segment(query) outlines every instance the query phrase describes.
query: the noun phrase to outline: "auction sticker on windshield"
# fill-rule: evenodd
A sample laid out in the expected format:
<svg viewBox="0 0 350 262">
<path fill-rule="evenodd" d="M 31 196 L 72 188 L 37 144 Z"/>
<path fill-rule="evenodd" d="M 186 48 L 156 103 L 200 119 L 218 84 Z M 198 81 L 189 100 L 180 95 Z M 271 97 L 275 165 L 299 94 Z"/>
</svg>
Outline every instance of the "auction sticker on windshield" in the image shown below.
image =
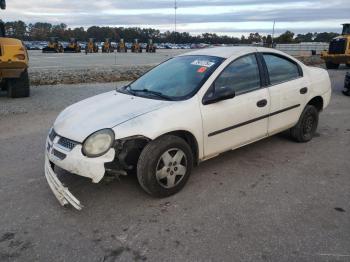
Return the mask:
<svg viewBox="0 0 350 262">
<path fill-rule="evenodd" d="M 198 59 L 194 61 L 190 64 L 203 67 L 210 67 L 214 65 L 215 63 L 216 62 L 212 62 L 207 60 L 198 60 Z"/>
<path fill-rule="evenodd" d="M 207 69 L 207 67 L 201 67 L 196 71 L 199 73 L 204 73 Z"/>
</svg>

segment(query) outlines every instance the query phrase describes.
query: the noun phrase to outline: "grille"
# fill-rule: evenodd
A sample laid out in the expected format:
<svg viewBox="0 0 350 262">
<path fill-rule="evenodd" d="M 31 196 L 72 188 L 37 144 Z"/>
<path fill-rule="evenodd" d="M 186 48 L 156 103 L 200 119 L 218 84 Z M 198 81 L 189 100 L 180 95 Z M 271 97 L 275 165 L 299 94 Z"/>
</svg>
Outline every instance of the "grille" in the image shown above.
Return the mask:
<svg viewBox="0 0 350 262">
<path fill-rule="evenodd" d="M 329 49 L 329 54 L 344 54 L 346 49 L 346 45 L 347 43 L 346 39 L 339 38 L 341 39 L 335 39 L 330 42 Z"/>
<path fill-rule="evenodd" d="M 61 137 L 58 142 L 59 145 L 67 149 L 72 150 L 78 143 L 69 139 L 62 137 Z"/>
<path fill-rule="evenodd" d="M 53 150 L 53 155 L 60 159 L 61 160 L 65 159 L 66 157 L 66 155 L 65 154 L 58 151 L 54 149 Z"/>
<path fill-rule="evenodd" d="M 49 138 L 52 142 L 54 139 L 57 135 L 57 133 L 53 130 L 55 129 L 51 129 L 51 131 L 49 135 Z"/>
</svg>

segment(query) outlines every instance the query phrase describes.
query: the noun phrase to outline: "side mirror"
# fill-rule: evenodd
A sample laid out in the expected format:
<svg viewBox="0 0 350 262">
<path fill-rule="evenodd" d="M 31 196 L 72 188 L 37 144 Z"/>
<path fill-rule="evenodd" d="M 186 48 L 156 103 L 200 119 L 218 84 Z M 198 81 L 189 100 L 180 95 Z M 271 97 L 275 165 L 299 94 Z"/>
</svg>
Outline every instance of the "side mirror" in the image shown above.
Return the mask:
<svg viewBox="0 0 350 262">
<path fill-rule="evenodd" d="M 206 105 L 211 104 L 224 100 L 231 99 L 235 97 L 235 92 L 231 87 L 223 86 L 222 87 L 218 87 L 212 88 L 213 91 L 206 94 L 204 98 L 203 99 L 203 104 Z"/>
</svg>

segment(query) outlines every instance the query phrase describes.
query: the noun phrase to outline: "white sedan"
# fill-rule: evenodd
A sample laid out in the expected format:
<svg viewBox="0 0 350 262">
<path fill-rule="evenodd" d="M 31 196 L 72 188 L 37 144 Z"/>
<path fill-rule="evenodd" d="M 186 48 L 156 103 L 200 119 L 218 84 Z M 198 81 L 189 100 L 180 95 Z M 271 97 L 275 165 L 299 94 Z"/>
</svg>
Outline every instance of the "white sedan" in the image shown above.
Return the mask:
<svg viewBox="0 0 350 262">
<path fill-rule="evenodd" d="M 78 209 L 82 208 L 81 204 L 57 178 L 53 167 L 57 166 L 71 173 L 89 178 L 96 184 L 107 174 L 126 175 L 131 172 L 136 172 L 140 184 L 147 193 L 157 197 L 166 197 L 175 193 L 183 188 L 190 176 L 192 167 L 223 152 L 234 149 L 289 129 L 292 138 L 298 142 L 306 142 L 312 139 L 317 127 L 319 113 L 328 105 L 331 95 L 331 84 L 327 71 L 320 68 L 309 67 L 289 55 L 273 49 L 250 47 L 220 47 L 200 50 L 176 56 L 159 65 L 135 81 L 122 88 L 92 97 L 70 106 L 60 113 L 48 135 L 45 156 L 45 174 L 52 191 L 62 205 L 71 204 Z"/>
</svg>

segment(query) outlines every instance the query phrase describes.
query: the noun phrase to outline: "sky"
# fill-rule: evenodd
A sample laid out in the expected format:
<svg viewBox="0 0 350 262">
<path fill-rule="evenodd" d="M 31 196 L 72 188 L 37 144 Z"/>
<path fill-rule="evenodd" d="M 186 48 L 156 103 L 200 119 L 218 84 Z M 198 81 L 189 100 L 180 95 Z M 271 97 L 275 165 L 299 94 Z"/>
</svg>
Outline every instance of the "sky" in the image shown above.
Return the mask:
<svg viewBox="0 0 350 262">
<path fill-rule="evenodd" d="M 193 0 L 177 0 L 177 31 L 198 34 L 205 32 L 238 36 L 252 32 L 258 32 L 264 35 L 271 34 L 274 20 L 276 21 L 275 28 L 276 35 L 285 31 L 290 30 L 296 33 L 317 32 L 341 32 L 341 24 L 346 22 L 350 23 L 350 0 L 203 0 L 199 1 Z M 7 9 L 1 11 L 1 19 L 5 21 L 21 20 L 27 23 L 42 22 L 49 22 L 54 24 L 63 23 L 72 28 L 81 26 L 86 28 L 93 25 L 102 26 L 146 27 L 156 28 L 163 32 L 168 30 L 172 32 L 175 28 L 174 0 L 157 0 L 153 1 L 145 0 L 100 0 L 96 1 L 80 0 L 7 0 Z"/>
</svg>

